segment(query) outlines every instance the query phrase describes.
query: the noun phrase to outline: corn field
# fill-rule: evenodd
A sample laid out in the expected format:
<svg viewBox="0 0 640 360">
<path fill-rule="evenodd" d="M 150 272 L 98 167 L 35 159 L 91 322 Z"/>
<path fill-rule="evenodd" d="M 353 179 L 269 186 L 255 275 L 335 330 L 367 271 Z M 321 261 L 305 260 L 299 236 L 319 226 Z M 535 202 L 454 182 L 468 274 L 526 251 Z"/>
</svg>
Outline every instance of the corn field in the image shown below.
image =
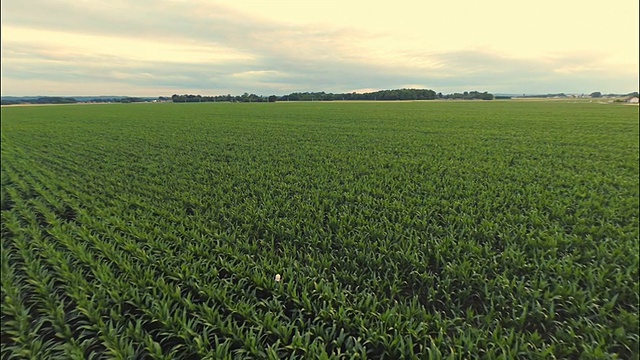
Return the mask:
<svg viewBox="0 0 640 360">
<path fill-rule="evenodd" d="M 514 359 L 627 359 L 638 358 L 639 256 L 638 107 L 581 103 L 497 101 L 491 102 L 442 102 L 206 104 L 134 104 L 2 107 L 1 239 L 2 359 Z"/>
</svg>

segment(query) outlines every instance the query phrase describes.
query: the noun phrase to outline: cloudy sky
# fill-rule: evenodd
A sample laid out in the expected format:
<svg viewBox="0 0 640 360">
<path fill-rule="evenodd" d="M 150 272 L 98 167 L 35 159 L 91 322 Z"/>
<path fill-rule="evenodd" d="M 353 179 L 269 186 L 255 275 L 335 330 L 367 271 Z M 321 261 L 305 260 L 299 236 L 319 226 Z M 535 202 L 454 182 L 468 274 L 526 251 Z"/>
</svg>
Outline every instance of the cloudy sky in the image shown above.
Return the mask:
<svg viewBox="0 0 640 360">
<path fill-rule="evenodd" d="M 410 87 L 431 89 L 443 92 L 474 90 L 498 93 L 552 93 L 629 92 L 638 90 L 639 42 L 638 0 L 595 1 L 591 0 L 465 0 L 451 1 L 403 0 L 394 1 L 334 0 L 241 0 L 227 1 L 195 0 L 14 0 L 2 2 L 2 95 L 109 95 L 160 96 L 188 93 L 208 95 L 254 93 L 261 95 L 282 94 L 298 91 L 348 92 Z"/>
</svg>

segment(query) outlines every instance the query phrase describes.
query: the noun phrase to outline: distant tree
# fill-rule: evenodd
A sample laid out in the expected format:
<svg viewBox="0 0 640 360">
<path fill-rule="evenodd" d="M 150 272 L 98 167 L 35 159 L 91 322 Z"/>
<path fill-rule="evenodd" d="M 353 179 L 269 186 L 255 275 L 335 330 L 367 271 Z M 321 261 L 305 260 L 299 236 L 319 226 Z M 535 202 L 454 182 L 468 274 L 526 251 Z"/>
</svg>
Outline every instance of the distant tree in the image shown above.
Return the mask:
<svg viewBox="0 0 640 360">
<path fill-rule="evenodd" d="M 77 101 L 75 98 L 59 97 L 41 97 L 33 101 L 34 103 L 41 104 L 62 104 L 77 103 Z"/>
<path fill-rule="evenodd" d="M 8 100 L 2 99 L 1 102 L 2 105 L 13 105 L 22 103 L 21 101 L 15 100 Z"/>
<path fill-rule="evenodd" d="M 251 93 L 246 92 L 241 95 L 230 95 L 207 96 L 188 94 L 173 94 L 170 99 L 174 102 L 215 102 L 219 101 L 240 102 L 264 102 L 287 101 L 321 101 L 344 100 L 415 100 L 454 99 L 472 100 L 473 99 L 492 100 L 495 96 L 486 92 L 470 91 L 445 95 L 428 89 L 405 89 L 382 90 L 365 93 L 327 93 L 323 91 L 319 92 L 296 92 L 280 96 L 273 95 L 269 96 L 261 96 Z M 142 98 L 128 98 L 133 102 L 144 101 Z"/>
<path fill-rule="evenodd" d="M 593 98 L 598 98 L 602 97 L 602 96 L 601 92 L 594 92 L 589 95 Z"/>
<path fill-rule="evenodd" d="M 261 97 L 257 95 L 252 93 L 247 97 L 249 102 L 261 102 L 263 101 L 262 97 Z"/>
</svg>

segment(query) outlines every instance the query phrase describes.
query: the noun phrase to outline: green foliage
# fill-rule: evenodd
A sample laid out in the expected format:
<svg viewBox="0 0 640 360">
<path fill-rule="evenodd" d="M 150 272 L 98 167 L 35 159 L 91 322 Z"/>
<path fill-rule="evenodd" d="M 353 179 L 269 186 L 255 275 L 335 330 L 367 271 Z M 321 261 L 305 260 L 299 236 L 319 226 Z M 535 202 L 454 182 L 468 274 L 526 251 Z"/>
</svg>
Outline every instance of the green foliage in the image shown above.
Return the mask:
<svg viewBox="0 0 640 360">
<path fill-rule="evenodd" d="M 205 96 L 188 94 L 182 95 L 174 94 L 171 98 L 173 102 L 255 102 L 296 101 L 322 101 L 345 100 L 375 100 L 384 101 L 407 100 L 431 100 L 444 98 L 449 99 L 476 100 L 474 99 L 490 100 L 494 99 L 493 95 L 486 92 L 480 93 L 476 91 L 443 95 L 432 90 L 426 89 L 394 89 L 392 90 L 381 90 L 373 92 L 359 93 L 354 92 L 350 93 L 327 93 L 323 91 L 319 92 L 296 92 L 285 95 L 279 97 L 274 95 L 268 97 L 264 97 L 253 94 L 245 93 L 240 96 L 223 95 L 213 96 Z"/>
<path fill-rule="evenodd" d="M 505 102 L 476 102 L 201 104 L 98 105 L 2 108 L 1 240 L 2 358 L 238 359 L 329 358 L 417 359 L 462 358 L 638 358 L 638 235 L 638 123 L 636 107 L 582 103 L 513 101 Z"/>
<path fill-rule="evenodd" d="M 493 100 L 495 95 L 485 92 L 481 93 L 477 91 L 465 92 L 463 93 L 455 93 L 443 96 L 446 99 L 469 100 Z"/>
</svg>

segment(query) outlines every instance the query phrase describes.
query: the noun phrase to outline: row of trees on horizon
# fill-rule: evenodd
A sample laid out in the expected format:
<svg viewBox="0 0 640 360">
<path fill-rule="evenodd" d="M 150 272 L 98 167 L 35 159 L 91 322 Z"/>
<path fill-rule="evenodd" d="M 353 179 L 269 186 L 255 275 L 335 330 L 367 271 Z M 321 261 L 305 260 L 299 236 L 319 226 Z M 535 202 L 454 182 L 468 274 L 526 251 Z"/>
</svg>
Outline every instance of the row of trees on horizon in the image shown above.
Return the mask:
<svg viewBox="0 0 640 360">
<path fill-rule="evenodd" d="M 181 95 L 175 94 L 170 98 L 174 102 L 264 102 L 287 101 L 310 101 L 363 100 L 428 100 L 443 99 L 480 100 L 493 100 L 495 95 L 485 92 L 474 91 L 444 95 L 428 89 L 396 89 L 394 90 L 383 90 L 365 93 L 343 93 L 309 92 L 296 92 L 280 96 L 273 95 L 269 96 L 261 96 L 254 94 L 245 93 L 239 96 L 228 95 L 208 96 L 187 94 Z"/>
<path fill-rule="evenodd" d="M 88 102 L 93 103 L 122 103 L 145 102 L 150 100 L 153 98 L 131 97 L 116 97 L 112 98 L 108 97 L 103 97 L 83 99 L 77 99 L 73 97 L 62 97 L 54 96 L 52 97 L 44 96 L 42 97 L 30 97 L 11 99 L 2 99 L 2 105 L 36 104 L 67 104 L 84 103 Z M 157 100 L 163 101 L 167 101 L 171 98 L 161 96 Z"/>
<path fill-rule="evenodd" d="M 267 96 L 245 93 L 241 95 L 226 95 L 208 96 L 188 94 L 181 95 L 175 94 L 170 97 L 161 96 L 157 97 L 133 97 L 121 96 L 117 97 L 103 96 L 95 97 L 83 96 L 75 98 L 71 97 L 48 96 L 40 97 L 2 97 L 2 105 L 35 104 L 69 104 L 82 102 L 87 103 L 123 103 L 167 101 L 178 102 L 265 102 L 288 101 L 320 101 L 349 100 L 432 100 L 441 99 L 464 100 L 480 100 L 509 99 L 513 96 L 495 95 L 485 92 L 473 91 L 443 95 L 442 93 L 427 89 L 397 89 L 395 90 L 383 90 L 366 93 L 340 93 L 336 94 L 323 92 L 296 92 L 280 96 L 273 95 Z M 594 92 L 590 94 L 574 95 L 567 95 L 563 93 L 558 93 L 542 95 L 536 94 L 517 96 L 519 98 L 550 98 L 587 97 L 594 98 L 627 96 L 628 97 L 638 97 L 638 91 L 625 94 L 604 94 L 600 92 Z"/>
<path fill-rule="evenodd" d="M 11 97 L 2 99 L 2 105 L 27 104 L 66 104 L 82 102 L 101 103 L 126 103 L 156 101 L 191 102 L 264 102 L 287 101 L 308 101 L 361 100 L 433 100 L 437 99 L 486 100 L 493 100 L 495 95 L 485 92 L 471 91 L 444 95 L 429 89 L 396 89 L 362 93 L 353 92 L 349 93 L 305 92 L 295 92 L 282 96 L 273 95 L 267 96 L 245 93 L 241 95 L 224 95 L 208 96 L 189 94 L 179 95 L 175 94 L 170 97 L 161 96 L 157 98 L 139 97 L 109 97 L 105 96 L 76 98 L 72 97 L 27 97 L 23 98 Z"/>
</svg>

